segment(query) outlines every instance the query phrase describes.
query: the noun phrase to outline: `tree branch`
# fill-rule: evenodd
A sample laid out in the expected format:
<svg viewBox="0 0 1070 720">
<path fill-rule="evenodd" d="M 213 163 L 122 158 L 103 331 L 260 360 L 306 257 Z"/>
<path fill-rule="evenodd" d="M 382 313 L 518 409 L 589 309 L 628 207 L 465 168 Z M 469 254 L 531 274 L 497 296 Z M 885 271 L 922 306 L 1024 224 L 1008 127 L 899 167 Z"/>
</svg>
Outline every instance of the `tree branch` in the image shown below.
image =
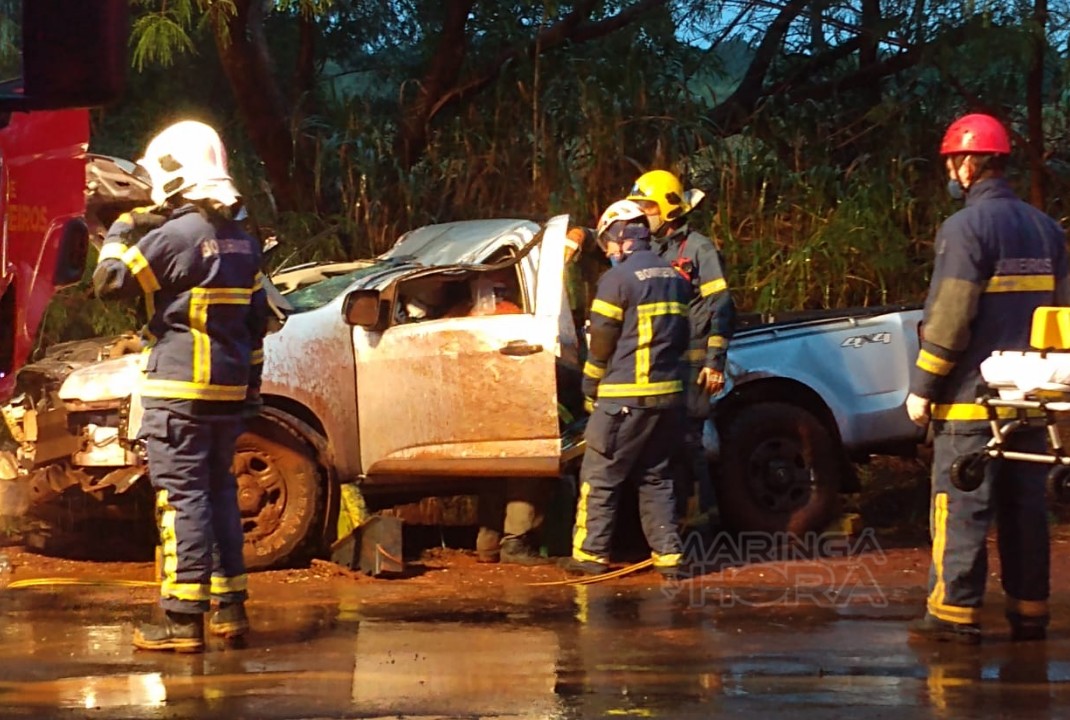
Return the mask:
<svg viewBox="0 0 1070 720">
<path fill-rule="evenodd" d="M 537 56 L 569 42 L 578 43 L 602 37 L 630 24 L 650 11 L 666 5 L 669 0 L 640 0 L 615 15 L 594 23 L 585 22 L 598 5 L 598 0 L 580 0 L 574 4 L 572 11 L 553 24 L 539 31 L 534 38 L 525 44 L 502 51 L 491 63 L 463 85 L 457 85 L 467 51 L 466 21 L 475 0 L 450 0 L 439 43 L 413 102 L 402 109 L 397 149 L 399 160 L 403 167 L 411 167 L 426 150 L 431 120 L 442 110 L 467 98 L 485 88 L 497 79 L 506 65 L 522 56 Z"/>
<path fill-rule="evenodd" d="M 641 0 L 615 15 L 594 23 L 582 23 L 583 19 L 589 15 L 596 3 L 590 0 L 578 3 L 574 10 L 555 24 L 543 30 L 525 46 L 504 51 L 498 55 L 492 64 L 463 85 L 455 88 L 442 96 L 432 109 L 431 118 L 445 107 L 467 98 L 485 88 L 496 80 L 505 66 L 522 56 L 534 56 L 536 51 L 544 53 L 568 42 L 579 43 L 586 42 L 606 36 L 634 22 L 644 15 L 667 4 L 669 0 Z"/>
<path fill-rule="evenodd" d="M 968 36 L 971 26 L 967 23 L 946 32 L 933 42 L 912 46 L 901 52 L 860 68 L 852 73 L 826 82 L 802 83 L 794 82 L 806 76 L 803 72 L 796 72 L 790 79 L 743 92 L 739 90 L 707 114 L 707 119 L 725 134 L 735 133 L 744 126 L 748 118 L 763 100 L 774 95 L 787 94 L 792 104 L 807 100 L 822 100 L 851 90 L 871 88 L 882 80 L 917 65 L 929 50 L 938 43 L 959 43 Z M 805 68 L 810 71 L 827 66 L 846 57 L 859 48 L 863 38 L 856 36 L 812 60 Z"/>
<path fill-rule="evenodd" d="M 709 118 L 715 125 L 736 127 L 741 126 L 763 96 L 763 89 L 765 78 L 778 53 L 791 24 L 810 4 L 810 0 L 790 0 L 781 9 L 768 28 L 751 61 L 738 87 L 710 114 Z"/>
</svg>

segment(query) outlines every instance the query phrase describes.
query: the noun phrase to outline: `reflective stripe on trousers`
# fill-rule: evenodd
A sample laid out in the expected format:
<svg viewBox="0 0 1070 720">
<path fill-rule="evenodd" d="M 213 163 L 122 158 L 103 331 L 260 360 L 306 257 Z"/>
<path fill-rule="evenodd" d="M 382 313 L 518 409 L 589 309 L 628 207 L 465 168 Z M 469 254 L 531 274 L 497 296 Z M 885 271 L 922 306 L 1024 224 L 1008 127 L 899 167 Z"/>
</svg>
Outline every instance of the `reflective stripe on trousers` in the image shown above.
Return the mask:
<svg viewBox="0 0 1070 720">
<path fill-rule="evenodd" d="M 243 539 L 236 481 L 231 471 L 235 442 L 243 427 L 240 415 L 192 418 L 165 408 L 147 406 L 140 434 L 146 443 L 151 479 L 157 494 L 157 513 L 161 542 L 163 578 L 161 585 L 161 606 L 168 611 L 191 613 L 208 611 L 211 600 L 231 602 L 245 600 L 247 583 L 242 556 Z"/>
<path fill-rule="evenodd" d="M 580 472 L 580 490 L 573 536 L 573 557 L 580 560 L 604 563 L 609 561 L 611 539 L 616 518 L 620 487 L 630 479 L 637 483 L 641 524 L 656 564 L 670 566 L 679 564 L 681 548 L 676 526 L 671 456 L 683 437 L 684 411 L 682 407 L 657 409 L 624 407 L 600 400 L 588 422 L 586 433 L 587 446 Z"/>
<path fill-rule="evenodd" d="M 966 492 L 955 489 L 950 483 L 950 467 L 958 456 L 982 450 L 990 438 L 990 433 L 957 433 L 944 430 L 934 437 L 930 526 L 933 541 L 927 607 L 930 614 L 942 620 L 958 623 L 978 623 L 988 569 L 986 538 L 993 517 L 997 522 L 1003 588 L 1010 608 L 1025 608 L 1029 614 L 1046 617 L 1049 588 L 1049 545 L 1045 491 L 1045 481 L 1049 466 L 1036 463 L 991 460 L 987 467 L 985 480 L 976 491 Z M 1039 427 L 1018 431 L 1009 437 L 1011 448 L 1041 453 L 1045 446 L 1045 432 Z"/>
</svg>

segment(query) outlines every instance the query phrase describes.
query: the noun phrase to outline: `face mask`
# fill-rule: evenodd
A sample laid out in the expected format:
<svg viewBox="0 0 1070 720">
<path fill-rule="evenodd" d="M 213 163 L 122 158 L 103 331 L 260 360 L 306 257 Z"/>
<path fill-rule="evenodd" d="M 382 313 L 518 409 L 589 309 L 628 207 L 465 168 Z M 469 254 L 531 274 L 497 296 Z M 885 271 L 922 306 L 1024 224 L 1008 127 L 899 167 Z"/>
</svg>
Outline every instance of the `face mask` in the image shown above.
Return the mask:
<svg viewBox="0 0 1070 720">
<path fill-rule="evenodd" d="M 952 199 L 956 201 L 962 201 L 966 195 L 966 191 L 961 182 L 957 179 L 951 179 L 948 183 L 947 190 Z"/>
</svg>

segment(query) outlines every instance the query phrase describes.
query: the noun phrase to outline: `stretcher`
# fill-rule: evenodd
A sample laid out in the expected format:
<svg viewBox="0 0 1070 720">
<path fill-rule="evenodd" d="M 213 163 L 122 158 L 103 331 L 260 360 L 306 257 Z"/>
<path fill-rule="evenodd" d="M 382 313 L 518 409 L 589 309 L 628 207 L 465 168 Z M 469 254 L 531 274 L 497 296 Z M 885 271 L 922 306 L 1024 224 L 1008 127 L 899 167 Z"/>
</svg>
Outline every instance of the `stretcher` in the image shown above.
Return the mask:
<svg viewBox="0 0 1070 720">
<path fill-rule="evenodd" d="M 1033 351 L 996 351 L 980 365 L 982 383 L 979 387 L 976 402 L 986 409 L 993 437 L 981 451 L 962 455 L 953 462 L 950 473 L 952 485 L 961 490 L 972 492 L 982 484 L 988 463 L 995 458 L 1052 465 L 1048 480 L 1055 497 L 1059 502 L 1070 502 L 1070 453 L 1062 440 L 1059 430 L 1060 421 L 1070 420 L 1070 308 L 1041 307 L 1034 313 L 1030 341 Z M 1046 453 L 1026 452 L 1008 449 L 1008 438 L 1020 429 L 1041 426 L 1047 430 L 1048 448 Z"/>
</svg>

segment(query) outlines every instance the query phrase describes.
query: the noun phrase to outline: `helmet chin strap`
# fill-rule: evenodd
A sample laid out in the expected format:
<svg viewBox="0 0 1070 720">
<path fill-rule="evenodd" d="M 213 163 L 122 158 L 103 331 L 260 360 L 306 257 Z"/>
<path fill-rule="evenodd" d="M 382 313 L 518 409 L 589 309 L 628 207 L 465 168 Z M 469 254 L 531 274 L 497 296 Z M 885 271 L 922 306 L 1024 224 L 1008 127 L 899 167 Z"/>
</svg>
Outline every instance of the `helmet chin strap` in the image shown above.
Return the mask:
<svg viewBox="0 0 1070 720">
<path fill-rule="evenodd" d="M 968 183 L 963 177 L 962 168 L 969 160 L 970 156 L 963 156 L 962 161 L 954 166 L 955 181 L 957 181 L 964 194 L 968 192 L 974 181 L 979 170 L 979 166 L 975 165 L 975 169 L 970 173 L 971 177 Z"/>
<path fill-rule="evenodd" d="M 955 178 L 959 183 L 963 189 L 963 191 L 968 193 L 973 184 L 975 184 L 978 178 L 986 170 L 990 156 L 988 155 L 965 155 L 961 163 L 955 166 Z M 969 182 L 964 181 L 961 171 L 962 167 L 968 162 L 972 162 L 973 165 Z"/>
<path fill-rule="evenodd" d="M 641 240 L 628 239 L 624 241 L 621 247 L 621 254 L 626 257 L 637 251 L 649 249 L 649 243 Z"/>
</svg>

